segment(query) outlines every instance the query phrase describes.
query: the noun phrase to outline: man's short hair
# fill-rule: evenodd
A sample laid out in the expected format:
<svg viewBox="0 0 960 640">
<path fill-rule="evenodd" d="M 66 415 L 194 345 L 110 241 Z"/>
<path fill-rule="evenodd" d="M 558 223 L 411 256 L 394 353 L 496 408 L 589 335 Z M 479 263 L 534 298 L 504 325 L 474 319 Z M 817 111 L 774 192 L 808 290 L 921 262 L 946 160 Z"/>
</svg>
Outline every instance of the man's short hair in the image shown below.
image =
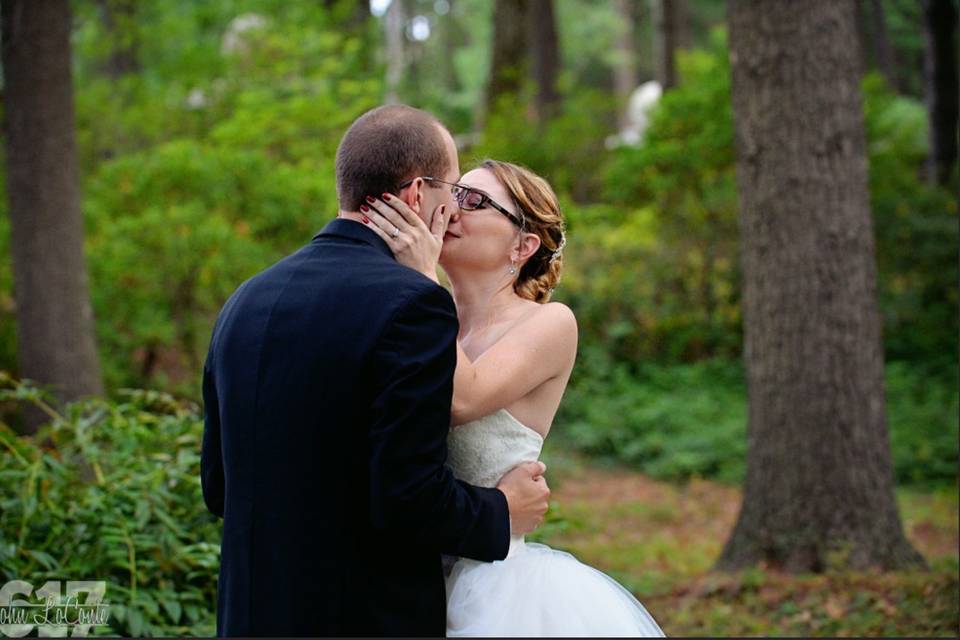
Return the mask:
<svg viewBox="0 0 960 640">
<path fill-rule="evenodd" d="M 396 193 L 398 185 L 407 180 L 420 176 L 442 177 L 448 172 L 450 163 L 442 132 L 444 127 L 434 116 L 424 111 L 404 105 L 387 105 L 370 110 L 354 121 L 340 142 L 336 157 L 337 189 L 340 209 L 344 211 L 357 211 L 367 195 L 378 196 L 383 193 Z"/>
</svg>

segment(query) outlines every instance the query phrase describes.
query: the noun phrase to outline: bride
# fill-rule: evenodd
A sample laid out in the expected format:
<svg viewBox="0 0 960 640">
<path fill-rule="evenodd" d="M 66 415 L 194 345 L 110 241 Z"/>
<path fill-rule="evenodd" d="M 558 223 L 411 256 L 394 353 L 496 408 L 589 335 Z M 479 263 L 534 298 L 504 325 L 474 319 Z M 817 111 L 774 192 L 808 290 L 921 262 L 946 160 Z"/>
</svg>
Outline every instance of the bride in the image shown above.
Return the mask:
<svg viewBox="0 0 960 640">
<path fill-rule="evenodd" d="M 549 300 L 563 268 L 564 223 L 555 194 L 545 180 L 520 166 L 488 159 L 450 186 L 459 208 L 445 220 L 440 206 L 429 228 L 403 201 L 387 194 L 363 207 L 364 221 L 391 247 L 399 262 L 437 281 L 437 261 L 449 277 L 460 323 L 448 463 L 458 479 L 480 486 L 494 487 L 501 476 L 519 462 L 538 459 L 573 368 L 577 344 L 577 324 L 569 307 Z M 463 558 L 454 559 L 447 578 L 447 636 L 665 636 L 641 603 L 609 576 L 576 560 L 571 554 L 513 536 L 506 559 L 489 563 Z M 421 177 L 425 182 L 443 182 L 431 177 Z"/>
</svg>

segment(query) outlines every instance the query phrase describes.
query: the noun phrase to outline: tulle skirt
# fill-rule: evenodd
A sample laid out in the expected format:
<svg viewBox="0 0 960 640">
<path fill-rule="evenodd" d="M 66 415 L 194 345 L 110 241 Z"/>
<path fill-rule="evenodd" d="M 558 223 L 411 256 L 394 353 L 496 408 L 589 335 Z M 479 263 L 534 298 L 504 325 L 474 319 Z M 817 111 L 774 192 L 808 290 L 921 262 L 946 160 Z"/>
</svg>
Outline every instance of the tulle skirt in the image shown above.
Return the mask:
<svg viewBox="0 0 960 640">
<path fill-rule="evenodd" d="M 608 637 L 666 637 L 655 620 L 632 594 L 606 574 L 580 562 L 572 555 L 541 544 L 520 542 L 504 560 L 488 563 L 462 558 L 455 562 L 446 581 L 447 597 L 447 635 L 451 637 L 474 636 L 500 637 L 507 636 L 545 637 L 557 636 Z"/>
</svg>

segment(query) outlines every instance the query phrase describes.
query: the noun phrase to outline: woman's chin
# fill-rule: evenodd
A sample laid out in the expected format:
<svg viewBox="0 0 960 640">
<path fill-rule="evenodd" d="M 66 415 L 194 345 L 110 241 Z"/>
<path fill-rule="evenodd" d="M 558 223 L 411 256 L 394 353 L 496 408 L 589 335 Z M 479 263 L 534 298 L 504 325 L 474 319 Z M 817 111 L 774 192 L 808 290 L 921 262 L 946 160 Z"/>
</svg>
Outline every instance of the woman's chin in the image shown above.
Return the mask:
<svg viewBox="0 0 960 640">
<path fill-rule="evenodd" d="M 456 262 L 455 251 L 450 248 L 448 244 L 449 241 L 445 239 L 438 261 L 441 266 L 446 267 L 451 266 L 456 266 Z"/>
</svg>

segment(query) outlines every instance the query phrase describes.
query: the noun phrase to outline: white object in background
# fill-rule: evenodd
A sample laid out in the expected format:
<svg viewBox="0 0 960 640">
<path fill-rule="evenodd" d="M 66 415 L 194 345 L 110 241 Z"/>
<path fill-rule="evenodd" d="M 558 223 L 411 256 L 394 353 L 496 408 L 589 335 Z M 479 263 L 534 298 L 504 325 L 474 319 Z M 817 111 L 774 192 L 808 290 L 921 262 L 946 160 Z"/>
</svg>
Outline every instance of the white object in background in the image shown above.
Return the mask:
<svg viewBox="0 0 960 640">
<path fill-rule="evenodd" d="M 642 84 L 633 91 L 629 99 L 626 112 L 627 120 L 627 125 L 616 134 L 607 138 L 606 143 L 607 148 L 613 148 L 617 146 L 626 145 L 638 146 L 642 143 L 644 134 L 650 123 L 650 114 L 660 99 L 663 92 L 661 84 L 655 80 L 651 80 Z"/>
<path fill-rule="evenodd" d="M 226 54 L 244 53 L 248 50 L 249 45 L 244 36 L 247 32 L 264 27 L 267 23 L 267 19 L 263 16 L 255 13 L 247 13 L 235 17 L 228 25 L 223 36 L 221 46 L 221 53 Z"/>
</svg>

